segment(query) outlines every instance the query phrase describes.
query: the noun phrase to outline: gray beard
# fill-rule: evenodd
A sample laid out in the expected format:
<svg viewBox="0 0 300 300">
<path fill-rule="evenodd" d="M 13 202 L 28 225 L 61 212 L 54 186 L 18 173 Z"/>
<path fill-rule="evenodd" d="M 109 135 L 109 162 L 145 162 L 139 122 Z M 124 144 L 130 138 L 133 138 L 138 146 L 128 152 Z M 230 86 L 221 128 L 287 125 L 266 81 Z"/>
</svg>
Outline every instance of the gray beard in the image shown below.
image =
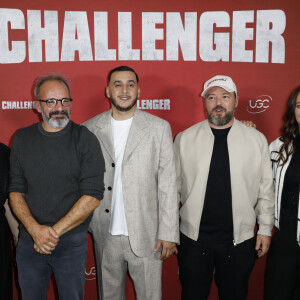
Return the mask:
<svg viewBox="0 0 300 300">
<path fill-rule="evenodd" d="M 137 101 L 137 97 L 129 106 L 125 107 L 119 106 L 114 98 L 111 97 L 110 100 L 111 104 L 118 110 L 124 112 L 131 110 L 136 104 Z"/>
<path fill-rule="evenodd" d="M 54 129 L 58 129 L 63 128 L 68 124 L 70 119 L 70 115 L 66 112 L 66 114 L 64 117 L 58 118 L 51 118 L 51 116 L 49 116 L 49 118 L 46 116 L 43 110 L 41 110 L 42 117 L 44 122 L 50 127 Z"/>
<path fill-rule="evenodd" d="M 206 110 L 206 114 L 208 119 L 210 123 L 214 124 L 216 126 L 220 127 L 226 125 L 233 119 L 235 111 L 235 107 L 231 112 L 226 112 L 224 116 L 225 117 L 215 117 L 213 114 L 214 110 L 218 108 L 217 106 L 211 113 L 208 113 L 207 109 L 205 108 Z"/>
</svg>

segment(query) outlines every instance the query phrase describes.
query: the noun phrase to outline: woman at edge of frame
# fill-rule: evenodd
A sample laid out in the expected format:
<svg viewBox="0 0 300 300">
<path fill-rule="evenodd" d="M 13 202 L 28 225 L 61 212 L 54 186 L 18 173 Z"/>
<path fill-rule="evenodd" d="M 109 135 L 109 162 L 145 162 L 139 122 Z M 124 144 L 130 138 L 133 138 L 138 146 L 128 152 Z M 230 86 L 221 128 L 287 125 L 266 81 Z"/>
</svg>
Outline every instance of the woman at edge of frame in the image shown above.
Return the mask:
<svg viewBox="0 0 300 300">
<path fill-rule="evenodd" d="M 0 300 L 12 300 L 13 295 L 12 294 L 13 289 L 12 280 L 12 265 L 11 242 L 11 231 L 13 235 L 15 246 L 18 238 L 18 224 L 16 220 L 12 214 L 8 204 L 8 196 L 7 192 L 9 176 L 9 161 L 10 149 L 4 144 L 0 143 L 0 267 Z"/>
<path fill-rule="evenodd" d="M 281 136 L 270 144 L 270 151 L 275 189 L 275 221 L 276 231 L 273 238 L 267 259 L 265 283 L 265 300 L 300 300 L 300 207 L 299 203 L 300 195 L 300 99 L 300 85 L 292 91 L 288 100 L 283 120 L 284 122 L 281 132 Z"/>
</svg>

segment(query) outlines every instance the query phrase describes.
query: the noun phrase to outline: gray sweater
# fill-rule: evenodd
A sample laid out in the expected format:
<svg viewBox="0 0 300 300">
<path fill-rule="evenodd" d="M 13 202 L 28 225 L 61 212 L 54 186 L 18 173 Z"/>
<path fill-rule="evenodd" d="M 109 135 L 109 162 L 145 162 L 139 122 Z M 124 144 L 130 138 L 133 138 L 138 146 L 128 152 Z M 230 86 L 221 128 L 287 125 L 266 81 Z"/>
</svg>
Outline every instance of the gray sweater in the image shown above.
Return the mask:
<svg viewBox="0 0 300 300">
<path fill-rule="evenodd" d="M 39 224 L 51 226 L 63 217 L 77 201 L 82 195 L 90 195 L 100 200 L 103 198 L 104 186 L 103 180 L 105 169 L 105 165 L 100 146 L 96 137 L 86 128 L 71 121 L 62 131 L 51 133 L 44 130 L 41 123 L 37 123 L 25 128 L 19 130 L 16 134 L 13 140 L 10 161 L 10 177 L 9 192 L 17 192 L 24 193 L 27 204 L 33 216 Z M 83 223 L 66 233 L 65 235 L 86 231 L 88 227 L 91 217 L 90 215 Z M 23 225 L 21 223 L 20 228 L 20 238 L 31 240 L 31 237 Z"/>
</svg>

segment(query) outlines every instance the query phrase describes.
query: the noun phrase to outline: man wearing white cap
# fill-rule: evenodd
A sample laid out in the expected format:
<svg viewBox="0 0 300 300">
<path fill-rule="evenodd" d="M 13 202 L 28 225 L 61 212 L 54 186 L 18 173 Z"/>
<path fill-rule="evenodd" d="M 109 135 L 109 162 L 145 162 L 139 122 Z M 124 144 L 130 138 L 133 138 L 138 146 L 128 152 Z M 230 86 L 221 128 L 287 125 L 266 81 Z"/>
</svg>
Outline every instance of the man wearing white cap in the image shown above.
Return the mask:
<svg viewBox="0 0 300 300">
<path fill-rule="evenodd" d="M 206 82 L 201 96 L 204 97 L 207 120 L 199 123 L 178 134 L 175 141 L 175 149 L 179 197 L 182 205 L 180 211 L 180 223 L 179 274 L 182 287 L 182 300 L 203 300 L 208 298 L 214 272 L 220 300 L 242 300 L 247 299 L 248 281 L 256 259 L 264 255 L 268 251 L 274 222 L 274 193 L 270 160 L 267 140 L 260 132 L 253 128 L 246 126 L 234 118 L 235 110 L 238 104 L 237 87 L 229 76 L 217 75 Z M 254 232 L 256 221 L 258 225 L 258 230 L 255 238 Z"/>
</svg>

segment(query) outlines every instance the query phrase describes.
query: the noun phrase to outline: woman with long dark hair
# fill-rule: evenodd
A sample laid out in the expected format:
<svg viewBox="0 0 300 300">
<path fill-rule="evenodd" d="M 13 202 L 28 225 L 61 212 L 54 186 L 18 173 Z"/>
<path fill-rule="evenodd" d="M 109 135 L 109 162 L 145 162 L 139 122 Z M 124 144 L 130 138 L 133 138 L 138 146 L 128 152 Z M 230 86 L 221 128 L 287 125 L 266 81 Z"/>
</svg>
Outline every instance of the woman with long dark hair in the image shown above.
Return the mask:
<svg viewBox="0 0 300 300">
<path fill-rule="evenodd" d="M 275 187 L 275 221 L 276 231 L 272 241 L 267 260 L 265 284 L 265 300 L 300 300 L 300 208 L 299 204 L 300 192 L 300 97 L 300 86 L 294 89 L 289 98 L 284 116 L 284 124 L 281 131 L 282 135 L 270 144 L 271 157 Z"/>
</svg>

